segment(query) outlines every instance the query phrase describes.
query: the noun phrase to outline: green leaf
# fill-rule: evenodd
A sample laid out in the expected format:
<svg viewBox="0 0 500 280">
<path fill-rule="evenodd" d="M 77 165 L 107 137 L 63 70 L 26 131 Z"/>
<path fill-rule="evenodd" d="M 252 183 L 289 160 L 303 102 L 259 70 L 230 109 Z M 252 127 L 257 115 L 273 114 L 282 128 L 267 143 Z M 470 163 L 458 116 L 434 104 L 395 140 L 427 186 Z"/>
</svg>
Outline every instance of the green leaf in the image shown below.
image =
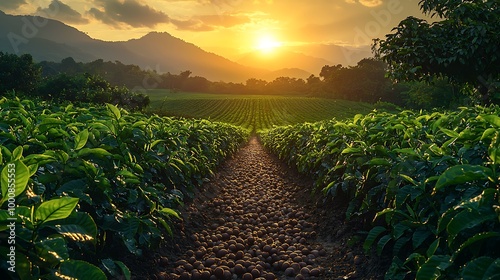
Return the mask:
<svg viewBox="0 0 500 280">
<path fill-rule="evenodd" d="M 109 104 L 107 103 L 106 105 L 109 111 L 114 115 L 117 120 L 119 120 L 121 118 L 121 114 L 119 109 L 115 106 L 111 104 Z"/>
<path fill-rule="evenodd" d="M 341 154 L 353 154 L 360 153 L 364 150 L 361 148 L 350 147 L 348 148 L 344 148 L 346 149 L 342 150 Z"/>
<path fill-rule="evenodd" d="M 447 129 L 440 127 L 440 130 L 445 134 L 450 137 L 454 138 L 458 138 L 459 137 L 459 133 L 455 131 Z"/>
<path fill-rule="evenodd" d="M 500 163 L 500 149 L 495 147 L 494 148 L 490 148 L 488 151 L 490 159 L 493 161 L 493 164 L 497 164 Z"/>
<path fill-rule="evenodd" d="M 112 154 L 102 148 L 83 148 L 78 152 L 78 156 L 81 157 L 90 156 L 88 155 L 103 156 L 112 156 Z"/>
<path fill-rule="evenodd" d="M 459 254 L 465 249 L 471 245 L 482 240 L 490 238 L 496 238 L 500 237 L 500 233 L 498 232 L 481 232 L 483 233 L 478 233 L 476 234 L 461 245 L 459 249 L 455 252 L 455 256 Z"/>
<path fill-rule="evenodd" d="M 69 259 L 69 254 L 66 242 L 65 242 L 64 238 L 60 237 L 53 238 L 47 238 L 37 242 L 35 244 L 38 256 L 43 260 L 53 265 L 56 265 Z"/>
<path fill-rule="evenodd" d="M 386 231 L 386 228 L 381 226 L 377 226 L 373 228 L 372 228 L 368 234 L 363 245 L 363 249 L 367 252 L 378 237 L 381 234 Z"/>
<path fill-rule="evenodd" d="M 428 229 L 424 228 L 419 228 L 418 230 L 414 231 L 413 238 L 412 237 L 413 247 L 415 251 L 422 244 L 429 236 L 431 236 L 431 232 Z"/>
<path fill-rule="evenodd" d="M 466 165 L 461 165 L 453 166 L 449 168 L 441 175 L 437 181 L 435 186 L 434 191 L 435 192 L 445 187 L 452 185 L 456 185 L 474 181 L 477 180 L 487 180 L 492 177 L 492 173 L 491 169 L 482 166 L 465 164 Z"/>
<path fill-rule="evenodd" d="M 113 260 L 108 258 L 109 259 L 103 259 L 101 262 L 107 271 L 112 277 L 117 278 L 122 275 L 124 276 L 126 280 L 130 280 L 131 276 L 131 273 L 127 266 L 122 262 Z"/>
<path fill-rule="evenodd" d="M 43 224 L 43 223 L 55 220 L 64 219 L 68 217 L 72 212 L 77 205 L 79 200 L 78 198 L 64 197 L 62 198 L 54 199 L 44 202 L 36 209 L 35 214 L 35 220 Z"/>
<path fill-rule="evenodd" d="M 126 280 L 130 280 L 131 278 L 131 272 L 128 268 L 123 262 L 119 261 L 115 261 L 115 264 L 121 269 L 122 273 Z"/>
<path fill-rule="evenodd" d="M 12 157 L 11 161 L 17 161 L 21 159 L 23 152 L 23 147 L 21 146 L 19 146 L 15 148 L 12 153 Z"/>
<path fill-rule="evenodd" d="M 430 245 L 426 252 L 426 256 L 429 258 L 433 255 L 434 255 L 436 251 L 439 246 L 440 242 L 440 238 L 438 238 Z"/>
<path fill-rule="evenodd" d="M 94 221 L 91 216 L 87 213 L 81 212 L 74 212 L 66 218 L 55 221 L 46 222 L 43 226 L 52 228 L 65 237 L 74 241 L 81 242 L 90 241 L 94 243 L 97 235 L 97 227 Z"/>
<path fill-rule="evenodd" d="M 381 256 L 384 249 L 388 242 L 393 239 L 392 238 L 391 235 L 388 234 L 380 238 L 380 239 L 377 245 L 377 253 L 380 257 Z"/>
<path fill-rule="evenodd" d="M 484 131 L 480 140 L 484 140 L 484 139 L 489 137 L 489 136 L 497 131 L 497 129 L 493 128 L 489 128 Z"/>
<path fill-rule="evenodd" d="M 410 240 L 410 238 L 406 237 L 402 237 L 398 239 L 397 239 L 395 243 L 394 242 L 393 251 L 393 255 L 395 256 L 399 255 L 401 251 L 404 247 Z"/>
<path fill-rule="evenodd" d="M 434 255 L 428 259 L 418 270 L 416 276 L 416 280 L 433 280 L 438 279 L 441 275 L 441 271 L 443 271 L 450 266 L 450 256 L 444 255 Z"/>
<path fill-rule="evenodd" d="M 449 245 L 453 242 L 455 238 L 458 234 L 466 229 L 474 227 L 481 224 L 486 221 L 490 220 L 495 221 L 498 217 L 494 211 L 486 212 L 488 213 L 481 212 L 475 209 L 466 208 L 453 217 L 446 227 L 449 235 L 450 235 L 449 240 Z"/>
<path fill-rule="evenodd" d="M 167 215 L 168 216 L 173 216 L 177 218 L 177 219 L 181 219 L 178 213 L 174 210 L 170 208 L 163 208 L 159 211 Z"/>
<path fill-rule="evenodd" d="M 89 135 L 89 131 L 86 129 L 76 135 L 74 140 L 75 142 L 75 150 L 79 150 L 85 146 L 88 140 Z"/>
<path fill-rule="evenodd" d="M 59 270 L 55 275 L 63 279 L 68 279 L 89 280 L 106 280 L 107 278 L 104 272 L 97 267 L 91 264 L 84 261 L 78 260 L 71 260 L 63 262 L 60 266 Z"/>
<path fill-rule="evenodd" d="M 492 125 L 498 128 L 500 128 L 500 117 L 496 115 L 481 115 L 480 117 L 485 120 Z"/>
<path fill-rule="evenodd" d="M 30 175 L 30 169 L 21 161 L 20 160 L 7 164 L 3 169 L 1 173 L 1 184 L 2 198 L 0 201 L 0 207 L 11 197 L 16 197 L 22 193 L 26 188 Z"/>
<path fill-rule="evenodd" d="M 386 159 L 382 158 L 372 158 L 368 163 L 368 165 L 373 165 L 378 166 L 380 165 L 385 166 L 389 166 L 393 165 Z"/>
<path fill-rule="evenodd" d="M 418 184 L 414 179 L 407 175 L 403 174 L 399 174 L 400 178 L 401 177 L 410 183 L 415 186 L 418 186 Z"/>
<path fill-rule="evenodd" d="M 494 259 L 486 256 L 482 256 L 475 259 L 467 263 L 462 271 L 461 276 L 462 274 L 462 279 L 473 280 L 497 279 L 500 274 L 500 258 Z"/>
</svg>

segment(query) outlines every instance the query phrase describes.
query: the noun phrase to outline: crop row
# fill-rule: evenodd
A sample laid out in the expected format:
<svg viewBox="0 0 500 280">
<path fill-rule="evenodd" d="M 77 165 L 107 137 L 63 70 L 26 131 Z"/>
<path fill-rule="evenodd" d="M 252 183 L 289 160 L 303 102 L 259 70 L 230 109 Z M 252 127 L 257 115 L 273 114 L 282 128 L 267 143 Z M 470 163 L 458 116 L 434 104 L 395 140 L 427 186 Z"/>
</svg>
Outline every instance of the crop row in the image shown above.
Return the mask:
<svg viewBox="0 0 500 280">
<path fill-rule="evenodd" d="M 142 251 L 160 243 L 167 233 L 171 233 L 171 221 L 180 217 L 174 209 L 183 202 L 184 197 L 192 195 L 193 189 L 209 177 L 218 163 L 228 155 L 236 150 L 248 135 L 245 130 L 231 125 L 200 120 L 188 120 L 129 113 L 114 106 L 84 108 L 51 106 L 47 104 L 37 105 L 28 100 L 11 100 L 4 98 L 0 100 L 0 164 L 1 168 L 0 231 L 1 240 L 15 232 L 12 242 L 0 244 L 1 259 L 8 258 L 0 264 L 2 270 L 22 279 L 58 278 L 87 279 L 104 279 L 108 276 L 130 278 L 130 272 L 122 262 L 111 258 L 111 251 L 126 252 L 140 256 Z M 7 255 L 12 251 L 16 253 L 14 257 Z"/>
<path fill-rule="evenodd" d="M 347 218 L 359 216 L 369 220 L 373 219 L 372 229 L 367 233 L 363 247 L 368 251 L 371 247 L 379 254 L 393 255 L 392 263 L 386 275 L 387 279 L 498 279 L 500 275 L 500 170 L 500 107 L 472 107 L 453 112 L 418 113 L 406 111 L 396 114 L 374 112 L 364 116 L 358 115 L 347 121 L 334 120 L 276 128 L 261 135 L 265 146 L 290 163 L 297 166 L 298 170 L 315 177 L 317 189 L 336 200 L 345 199 L 349 200 L 346 214 Z"/>
<path fill-rule="evenodd" d="M 159 114 L 210 119 L 215 121 L 219 121 L 241 126 L 252 131 L 260 131 L 271 128 L 275 125 L 285 125 L 306 122 L 312 122 L 326 119 L 351 117 L 358 113 L 366 113 L 372 110 L 374 107 L 367 104 L 341 100 L 332 100 L 328 99 L 289 97 L 291 98 L 279 97 L 264 97 L 262 98 L 202 99 L 175 99 L 166 101 L 161 109 L 155 107 Z"/>
</svg>

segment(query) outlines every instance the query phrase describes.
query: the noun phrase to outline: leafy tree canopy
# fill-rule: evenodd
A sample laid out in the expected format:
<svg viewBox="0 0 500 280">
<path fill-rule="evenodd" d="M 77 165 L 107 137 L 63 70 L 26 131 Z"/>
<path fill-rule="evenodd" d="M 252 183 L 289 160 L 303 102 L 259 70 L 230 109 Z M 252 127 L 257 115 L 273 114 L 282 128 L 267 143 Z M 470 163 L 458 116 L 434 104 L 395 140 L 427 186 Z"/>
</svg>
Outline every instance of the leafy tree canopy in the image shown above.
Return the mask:
<svg viewBox="0 0 500 280">
<path fill-rule="evenodd" d="M 496 0 L 421 0 L 419 4 L 423 13 L 435 18 L 436 22 L 430 23 L 425 20 L 412 17 L 404 19 L 384 40 L 376 39 L 373 47 L 377 56 L 389 64 L 389 73 L 397 80 L 423 80 L 430 81 L 436 77 L 446 76 L 456 83 L 462 85 L 469 84 L 476 88 L 480 94 L 483 103 L 491 102 L 500 96 L 493 96 L 493 93 L 498 92 L 498 83 L 500 79 L 500 2 Z"/>
</svg>

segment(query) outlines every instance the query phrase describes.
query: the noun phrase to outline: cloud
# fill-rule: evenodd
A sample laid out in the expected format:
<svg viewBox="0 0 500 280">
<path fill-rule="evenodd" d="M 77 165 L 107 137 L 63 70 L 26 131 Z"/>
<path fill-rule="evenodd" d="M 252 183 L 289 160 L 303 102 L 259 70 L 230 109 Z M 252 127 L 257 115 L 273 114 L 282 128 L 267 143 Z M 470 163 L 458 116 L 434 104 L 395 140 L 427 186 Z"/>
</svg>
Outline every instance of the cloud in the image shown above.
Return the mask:
<svg viewBox="0 0 500 280">
<path fill-rule="evenodd" d="M 369 7 L 375 7 L 379 6 L 383 4 L 383 0 L 357 0 L 359 1 L 353 0 L 345 0 L 345 2 L 350 4 L 354 4 L 358 2 L 364 6 Z"/>
<path fill-rule="evenodd" d="M 360 3 L 365 6 L 370 7 L 374 7 L 379 6 L 383 4 L 383 1 L 381 0 L 359 0 Z"/>
<path fill-rule="evenodd" d="M 53 19 L 59 20 L 65 23 L 81 24 L 85 24 L 89 23 L 89 20 L 83 17 L 80 13 L 73 9 L 69 6 L 63 3 L 58 0 L 53 0 L 47 8 L 43 8 L 39 7 L 37 10 L 37 14 L 52 18 Z"/>
<path fill-rule="evenodd" d="M 195 19 L 199 20 L 205 24 L 207 25 L 227 28 L 247 23 L 251 22 L 250 18 L 246 16 L 242 15 L 234 15 L 227 14 L 223 15 L 206 15 L 196 16 Z"/>
<path fill-rule="evenodd" d="M 121 28 L 124 24 L 134 27 L 155 27 L 157 24 L 170 22 L 170 18 L 164 13 L 141 3 L 135 0 L 96 0 L 95 3 L 100 7 L 96 8 L 91 8 L 88 12 L 88 14 L 106 24 Z"/>
<path fill-rule="evenodd" d="M 0 1 L 0 9 L 4 10 L 14 10 L 25 4 L 27 4 L 25 0 L 4 0 Z"/>
<path fill-rule="evenodd" d="M 171 19 L 170 22 L 176 26 L 178 30 L 193 31 L 210 31 L 214 30 L 214 28 L 210 26 L 203 23 L 202 21 L 193 19 L 189 20 L 179 20 Z"/>
</svg>

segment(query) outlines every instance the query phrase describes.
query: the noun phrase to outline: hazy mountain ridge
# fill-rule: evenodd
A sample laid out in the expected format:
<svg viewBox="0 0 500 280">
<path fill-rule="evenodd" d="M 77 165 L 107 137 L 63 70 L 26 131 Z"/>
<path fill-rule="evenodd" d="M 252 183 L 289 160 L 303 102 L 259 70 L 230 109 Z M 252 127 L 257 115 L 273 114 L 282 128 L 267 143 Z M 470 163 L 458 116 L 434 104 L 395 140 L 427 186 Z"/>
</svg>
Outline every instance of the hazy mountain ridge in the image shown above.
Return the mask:
<svg viewBox="0 0 500 280">
<path fill-rule="evenodd" d="M 64 58 L 71 57 L 80 62 L 90 62 L 100 58 L 106 61 L 119 61 L 125 64 L 135 64 L 144 69 L 152 69 L 162 73 L 170 72 L 176 74 L 189 69 L 193 76 L 201 76 L 213 81 L 238 82 L 244 82 L 250 78 L 258 78 L 268 80 L 272 80 L 280 76 L 287 76 L 297 78 L 307 78 L 311 73 L 317 75 L 323 66 L 342 63 L 316 57 L 303 50 L 281 50 L 265 59 L 261 53 L 250 53 L 237 62 L 232 61 L 216 54 L 208 52 L 193 44 L 186 42 L 167 33 L 152 32 L 138 39 L 118 42 L 110 42 L 94 39 L 75 28 L 58 21 L 34 16 L 19 16 L 9 15 L 0 11 L 0 51 L 19 54 L 30 53 L 37 62 L 45 60 L 59 62 Z"/>
</svg>

